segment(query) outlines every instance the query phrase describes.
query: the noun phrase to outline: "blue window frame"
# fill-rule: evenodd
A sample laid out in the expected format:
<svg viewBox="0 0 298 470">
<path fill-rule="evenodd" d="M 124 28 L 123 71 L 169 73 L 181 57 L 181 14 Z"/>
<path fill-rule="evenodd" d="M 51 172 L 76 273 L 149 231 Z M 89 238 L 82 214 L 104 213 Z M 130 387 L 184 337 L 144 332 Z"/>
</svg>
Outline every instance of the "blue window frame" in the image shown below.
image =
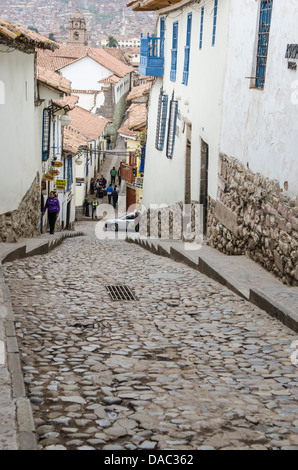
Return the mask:
<svg viewBox="0 0 298 470">
<path fill-rule="evenodd" d="M 182 83 L 186 85 L 188 84 L 189 70 L 190 53 L 191 35 L 192 17 L 192 13 L 189 13 L 187 17 L 187 27 L 186 42 L 184 60 L 184 66 Z"/>
<path fill-rule="evenodd" d="M 212 42 L 212 46 L 216 45 L 215 44 L 216 32 L 217 21 L 218 5 L 218 0 L 214 0 L 214 14 L 213 25 Z"/>
<path fill-rule="evenodd" d="M 140 160 L 139 173 L 144 173 L 145 165 L 145 157 L 146 147 L 144 144 L 141 148 L 141 156 Z"/>
<path fill-rule="evenodd" d="M 86 177 L 88 177 L 89 171 L 89 150 L 87 150 L 86 155 Z"/>
<path fill-rule="evenodd" d="M 47 161 L 49 157 L 50 153 L 50 147 L 51 127 L 51 112 L 50 108 L 45 108 L 43 111 L 43 118 L 42 139 L 42 161 Z"/>
<path fill-rule="evenodd" d="M 200 36 L 199 49 L 202 49 L 203 41 L 203 33 L 204 17 L 204 5 L 201 9 L 201 14 L 200 31 Z"/>
<path fill-rule="evenodd" d="M 167 116 L 168 102 L 168 95 L 164 94 L 163 89 L 161 89 L 160 92 L 158 105 L 157 122 L 156 132 L 155 147 L 158 150 L 163 150 L 164 146 L 165 139 L 166 125 Z"/>
<path fill-rule="evenodd" d="M 73 182 L 73 174 L 72 161 L 72 157 L 70 154 L 67 159 L 67 191 L 69 191 L 71 186 Z"/>
<path fill-rule="evenodd" d="M 171 63 L 170 80 L 172 81 L 176 81 L 177 60 L 178 42 L 178 21 L 173 23 L 173 33 L 172 42 L 171 59 Z"/>
<path fill-rule="evenodd" d="M 174 91 L 173 94 L 172 98 L 170 102 L 169 119 L 168 132 L 167 141 L 167 145 L 166 154 L 167 158 L 173 158 L 175 140 L 178 111 L 178 101 L 174 99 Z"/>
<path fill-rule="evenodd" d="M 258 35 L 257 63 L 256 76 L 256 88 L 264 89 L 267 60 L 268 52 L 271 21 L 273 2 L 273 0 L 261 0 L 260 11 L 260 15 Z"/>
<path fill-rule="evenodd" d="M 164 58 L 164 42 L 165 24 L 165 19 L 166 18 L 162 17 L 160 19 L 160 57 Z"/>
</svg>

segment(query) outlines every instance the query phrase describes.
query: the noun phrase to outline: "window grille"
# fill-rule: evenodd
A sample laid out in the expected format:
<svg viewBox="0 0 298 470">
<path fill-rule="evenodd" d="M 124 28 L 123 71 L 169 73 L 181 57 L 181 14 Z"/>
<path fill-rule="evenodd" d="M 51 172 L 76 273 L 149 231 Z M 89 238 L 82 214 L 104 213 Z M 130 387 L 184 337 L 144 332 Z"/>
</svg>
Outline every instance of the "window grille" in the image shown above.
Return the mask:
<svg viewBox="0 0 298 470">
<path fill-rule="evenodd" d="M 200 32 L 200 36 L 199 49 L 202 49 L 203 39 L 203 32 L 204 16 L 204 5 L 201 9 L 201 15 Z"/>
<path fill-rule="evenodd" d="M 155 148 L 158 150 L 163 150 L 164 146 L 166 126 L 167 113 L 168 103 L 168 95 L 164 94 L 163 89 L 161 89 L 160 92 L 158 105 L 157 122 L 156 133 Z"/>
<path fill-rule="evenodd" d="M 257 63 L 256 78 L 256 87 L 263 89 L 265 82 L 265 77 L 268 53 L 269 39 L 271 21 L 273 2 L 273 0 L 261 0 L 260 17 L 258 35 Z"/>
<path fill-rule="evenodd" d="M 144 144 L 141 148 L 141 156 L 139 169 L 139 173 L 144 173 L 145 163 L 145 157 L 146 147 Z"/>
<path fill-rule="evenodd" d="M 216 33 L 217 19 L 218 1 L 219 0 L 214 0 L 214 14 L 213 25 L 212 42 L 212 46 L 216 45 L 215 44 Z"/>
<path fill-rule="evenodd" d="M 178 101 L 174 99 L 174 91 L 170 102 L 169 119 L 168 131 L 167 142 L 167 147 L 166 154 L 167 158 L 172 158 L 173 156 L 175 140 L 178 109 Z"/>
<path fill-rule="evenodd" d="M 69 191 L 71 186 L 73 182 L 73 178 L 72 163 L 72 156 L 70 155 L 67 160 L 67 191 Z"/>
<path fill-rule="evenodd" d="M 165 18 L 163 17 L 161 17 L 160 22 L 160 57 L 164 58 L 164 42 L 165 24 Z"/>
<path fill-rule="evenodd" d="M 49 157 L 50 151 L 50 140 L 51 134 L 50 136 L 51 128 L 51 109 L 47 108 L 46 107 L 43 111 L 43 119 L 42 140 L 42 161 L 47 161 Z"/>
<path fill-rule="evenodd" d="M 170 80 L 172 81 L 176 81 L 177 58 L 178 44 L 178 22 L 174 22 L 173 25 L 173 35 L 172 42 L 171 59 L 171 63 Z"/>
<path fill-rule="evenodd" d="M 190 49 L 191 37 L 192 13 L 189 13 L 187 19 L 187 26 L 186 43 L 185 50 L 184 63 L 183 78 L 182 83 L 186 85 L 188 84 L 189 70 Z"/>
</svg>

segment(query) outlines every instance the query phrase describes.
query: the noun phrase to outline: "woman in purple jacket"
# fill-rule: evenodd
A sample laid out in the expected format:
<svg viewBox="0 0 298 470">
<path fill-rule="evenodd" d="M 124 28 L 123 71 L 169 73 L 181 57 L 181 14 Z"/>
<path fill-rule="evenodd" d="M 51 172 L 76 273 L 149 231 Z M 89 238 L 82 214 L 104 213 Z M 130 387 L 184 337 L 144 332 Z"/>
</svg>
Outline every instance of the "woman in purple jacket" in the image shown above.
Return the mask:
<svg viewBox="0 0 298 470">
<path fill-rule="evenodd" d="M 55 224 L 59 214 L 60 210 L 60 206 L 58 198 L 53 191 L 51 191 L 44 208 L 43 212 L 44 214 L 47 208 L 48 210 L 48 217 L 50 228 L 50 234 L 54 234 Z"/>
</svg>

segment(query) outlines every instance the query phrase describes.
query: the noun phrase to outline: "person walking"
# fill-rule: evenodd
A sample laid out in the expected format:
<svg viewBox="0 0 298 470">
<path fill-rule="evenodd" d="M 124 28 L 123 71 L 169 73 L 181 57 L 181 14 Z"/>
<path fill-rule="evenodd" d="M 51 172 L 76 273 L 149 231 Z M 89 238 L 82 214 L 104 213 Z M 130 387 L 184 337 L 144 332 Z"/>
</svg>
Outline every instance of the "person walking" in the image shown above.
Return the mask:
<svg viewBox="0 0 298 470">
<path fill-rule="evenodd" d="M 56 221 L 58 217 L 60 210 L 60 206 L 58 198 L 55 194 L 54 191 L 51 191 L 49 196 L 44 207 L 43 212 L 44 214 L 48 209 L 48 217 L 50 229 L 50 234 L 54 234 Z"/>
<path fill-rule="evenodd" d="M 88 197 L 89 196 L 86 196 L 84 201 L 83 205 L 85 209 L 85 216 L 90 217 L 89 213 L 89 209 L 90 201 Z"/>
<path fill-rule="evenodd" d="M 115 168 L 114 166 L 110 172 L 111 178 L 111 184 L 115 184 L 115 179 L 117 174 L 117 170 Z"/>
<path fill-rule="evenodd" d="M 115 187 L 112 193 L 113 203 L 114 210 L 116 208 L 118 201 L 118 191 L 117 193 L 116 187 Z"/>
<path fill-rule="evenodd" d="M 117 173 L 118 175 L 118 181 L 120 187 L 121 185 L 121 169 L 120 166 Z"/>
<path fill-rule="evenodd" d="M 109 204 L 111 204 L 111 200 L 113 191 L 113 187 L 110 185 L 109 185 L 106 191 L 107 191 L 108 201 Z"/>
<path fill-rule="evenodd" d="M 91 204 L 92 208 L 92 219 L 97 218 L 96 211 L 99 204 L 97 200 L 95 199 L 94 199 Z"/>
</svg>

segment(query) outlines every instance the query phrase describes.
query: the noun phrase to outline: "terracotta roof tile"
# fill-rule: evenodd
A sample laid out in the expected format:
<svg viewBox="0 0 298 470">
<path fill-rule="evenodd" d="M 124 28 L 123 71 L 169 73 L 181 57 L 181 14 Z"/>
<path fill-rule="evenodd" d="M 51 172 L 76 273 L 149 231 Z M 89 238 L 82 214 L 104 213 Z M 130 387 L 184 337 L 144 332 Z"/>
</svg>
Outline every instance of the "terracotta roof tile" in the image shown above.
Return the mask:
<svg viewBox="0 0 298 470">
<path fill-rule="evenodd" d="M 99 83 L 103 83 L 108 84 L 106 83 L 113 84 L 118 82 L 122 79 L 121 78 L 114 74 L 102 79 L 97 82 Z"/>
<path fill-rule="evenodd" d="M 78 153 L 80 145 L 81 146 L 87 146 L 88 144 L 88 139 L 81 133 L 74 129 L 70 126 L 67 126 L 63 127 L 63 151 L 68 152 L 74 155 Z"/>
<path fill-rule="evenodd" d="M 98 49 L 85 46 L 73 46 L 61 45 L 58 50 L 52 52 L 46 51 L 38 51 L 37 57 L 38 65 L 40 65 L 51 70 L 58 70 L 76 61 L 88 56 L 118 76 L 123 77 L 134 70 L 134 69 L 110 54 L 103 49 Z"/>
<path fill-rule="evenodd" d="M 95 140 L 101 135 L 104 130 L 106 126 L 110 121 L 106 118 L 95 115 L 84 109 L 78 106 L 77 106 L 68 113 L 72 119 L 71 123 L 71 127 L 77 130 L 81 133 L 88 138 Z"/>
<path fill-rule="evenodd" d="M 134 99 L 138 99 L 149 95 L 152 84 L 151 82 L 147 82 L 147 83 L 134 87 L 128 95 L 126 99 L 128 101 L 133 101 Z"/>
<path fill-rule="evenodd" d="M 55 72 L 44 69 L 40 67 L 37 67 L 37 80 L 47 87 L 57 90 L 62 93 L 69 94 L 71 93 L 71 82 L 59 74 Z"/>
<path fill-rule="evenodd" d="M 145 103 L 138 104 L 134 103 L 127 109 L 128 116 L 121 127 L 118 129 L 118 133 L 130 136 L 135 137 L 139 135 L 141 130 L 146 126 L 147 116 L 147 107 Z"/>
<path fill-rule="evenodd" d="M 70 95 L 64 95 L 64 97 L 62 99 L 58 100 L 52 100 L 55 105 L 61 108 L 63 108 L 67 106 L 70 108 L 68 109 L 73 109 L 78 102 L 79 101 L 79 97 L 76 95 L 72 94 Z"/>
<path fill-rule="evenodd" d="M 11 44 L 11 43 L 17 48 L 21 50 L 25 50 L 34 52 L 35 48 L 48 49 L 53 50 L 59 47 L 56 43 L 34 32 L 14 23 L 9 22 L 1 18 L 0 19 L 0 43 Z"/>
</svg>

